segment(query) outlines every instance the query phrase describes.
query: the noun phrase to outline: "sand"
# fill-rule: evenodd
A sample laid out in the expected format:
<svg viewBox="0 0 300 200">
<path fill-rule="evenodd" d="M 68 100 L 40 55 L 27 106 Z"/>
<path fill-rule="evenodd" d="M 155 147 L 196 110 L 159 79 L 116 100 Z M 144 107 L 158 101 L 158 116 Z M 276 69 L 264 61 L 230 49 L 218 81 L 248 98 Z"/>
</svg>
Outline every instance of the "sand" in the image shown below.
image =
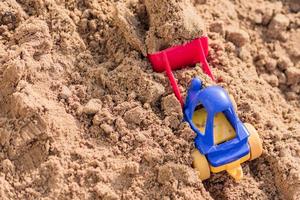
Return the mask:
<svg viewBox="0 0 300 200">
<path fill-rule="evenodd" d="M 107 200 L 132 199 L 300 199 L 300 21 L 300 3 L 296 0 L 279 1 L 179 0 L 130 0 L 117 2 L 106 0 L 70 0 L 66 1 L 52 0 L 1 0 L 0 6 L 0 199 L 103 199 Z M 243 164 L 245 178 L 237 183 L 225 173 L 218 173 L 202 183 L 198 178 L 192 166 L 191 152 L 194 148 L 193 139 L 196 135 L 182 119 L 181 109 L 164 74 L 154 72 L 146 58 L 147 54 L 176 44 L 180 44 L 206 34 L 210 43 L 208 61 L 221 85 L 233 95 L 237 103 L 239 116 L 243 122 L 253 123 L 263 141 L 263 155 L 256 160 Z M 191 79 L 196 76 L 201 77 L 206 85 L 213 84 L 203 73 L 200 66 L 178 71 L 175 74 L 184 95 Z"/>
</svg>

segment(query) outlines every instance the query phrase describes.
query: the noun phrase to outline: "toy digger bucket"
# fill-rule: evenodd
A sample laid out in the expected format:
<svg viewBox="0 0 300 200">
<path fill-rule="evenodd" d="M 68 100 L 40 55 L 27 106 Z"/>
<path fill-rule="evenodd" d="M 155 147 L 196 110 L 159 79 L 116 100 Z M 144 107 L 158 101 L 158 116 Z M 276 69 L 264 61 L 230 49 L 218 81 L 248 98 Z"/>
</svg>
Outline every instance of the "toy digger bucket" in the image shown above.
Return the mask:
<svg viewBox="0 0 300 200">
<path fill-rule="evenodd" d="M 148 58 L 151 63 L 153 70 L 157 72 L 161 72 L 166 71 L 166 75 L 167 75 L 171 84 L 173 90 L 177 98 L 180 102 L 183 108 L 184 103 L 177 84 L 172 71 L 190 66 L 194 66 L 197 63 L 201 63 L 203 71 L 213 80 L 215 80 L 213 75 L 208 65 L 206 58 L 208 54 L 208 37 L 200 37 L 202 38 L 197 38 L 185 44 L 172 47 L 152 54 L 148 54 Z"/>
</svg>

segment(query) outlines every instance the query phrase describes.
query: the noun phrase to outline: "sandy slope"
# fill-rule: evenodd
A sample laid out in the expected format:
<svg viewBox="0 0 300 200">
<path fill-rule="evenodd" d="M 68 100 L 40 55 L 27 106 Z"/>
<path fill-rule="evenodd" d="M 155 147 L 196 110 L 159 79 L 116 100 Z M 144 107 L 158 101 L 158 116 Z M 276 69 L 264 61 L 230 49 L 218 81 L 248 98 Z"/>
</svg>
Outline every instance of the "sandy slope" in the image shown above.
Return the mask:
<svg viewBox="0 0 300 200">
<path fill-rule="evenodd" d="M 64 0 L 2 0 L 0 6 L 0 199 L 232 199 L 300 199 L 300 102 L 300 5 L 297 0 L 279 1 L 180 0 L 162 0 L 158 1 L 144 0 L 129 0 L 125 2 L 114 2 L 107 0 Z M 236 184 L 226 173 L 214 174 L 210 180 L 201 183 L 192 167 L 190 153 L 193 149 L 194 134 L 182 120 L 181 108 L 171 91 L 168 81 L 163 74 L 154 73 L 145 57 L 147 53 L 187 41 L 207 33 L 210 39 L 210 54 L 208 60 L 220 82 L 235 98 L 238 105 L 238 114 L 243 121 L 251 123 L 257 128 L 263 141 L 264 149 L 263 155 L 257 160 L 243 164 L 245 179 Z M 198 75 L 209 85 L 209 80 L 198 67 L 175 72 L 182 90 L 186 91 L 190 79 Z"/>
</svg>

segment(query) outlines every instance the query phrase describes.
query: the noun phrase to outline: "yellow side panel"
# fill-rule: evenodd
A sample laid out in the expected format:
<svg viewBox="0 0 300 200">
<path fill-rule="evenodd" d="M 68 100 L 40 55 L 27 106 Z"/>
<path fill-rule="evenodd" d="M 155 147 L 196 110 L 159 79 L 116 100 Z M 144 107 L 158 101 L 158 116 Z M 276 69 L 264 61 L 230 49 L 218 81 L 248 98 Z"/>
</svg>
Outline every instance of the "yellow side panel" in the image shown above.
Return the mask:
<svg viewBox="0 0 300 200">
<path fill-rule="evenodd" d="M 226 141 L 231 139 L 235 137 L 235 131 L 223 113 L 218 113 L 215 115 L 214 122 L 214 131 L 213 129 L 214 135 L 214 142 L 215 144 L 219 144 Z M 197 110 L 195 111 L 192 119 L 194 124 L 195 124 L 200 131 L 204 134 L 205 132 L 205 128 L 207 116 L 206 110 L 203 108 L 199 110 Z"/>
<path fill-rule="evenodd" d="M 217 167 L 214 167 L 210 165 L 210 168 L 211 172 L 216 173 L 220 172 L 220 171 L 233 169 L 240 166 L 242 163 L 250 159 L 250 153 L 245 156 L 233 162 L 229 163 L 228 164 Z"/>
</svg>

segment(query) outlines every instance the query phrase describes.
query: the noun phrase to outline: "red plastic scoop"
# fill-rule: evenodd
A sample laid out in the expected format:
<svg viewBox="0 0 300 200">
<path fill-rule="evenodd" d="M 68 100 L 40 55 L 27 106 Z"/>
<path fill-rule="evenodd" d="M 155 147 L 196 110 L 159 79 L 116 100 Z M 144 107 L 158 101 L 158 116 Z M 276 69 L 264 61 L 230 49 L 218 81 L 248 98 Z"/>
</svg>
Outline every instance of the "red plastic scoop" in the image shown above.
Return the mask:
<svg viewBox="0 0 300 200">
<path fill-rule="evenodd" d="M 177 98 L 180 102 L 183 107 L 184 104 L 180 92 L 172 71 L 173 70 L 179 69 L 194 65 L 201 62 L 203 71 L 213 80 L 215 79 L 208 65 L 206 58 L 208 54 L 208 37 L 200 37 L 202 38 L 197 38 L 185 44 L 172 47 L 152 54 L 148 54 L 148 58 L 150 61 L 154 71 L 159 72 L 167 71 L 166 72 L 174 92 Z"/>
</svg>

